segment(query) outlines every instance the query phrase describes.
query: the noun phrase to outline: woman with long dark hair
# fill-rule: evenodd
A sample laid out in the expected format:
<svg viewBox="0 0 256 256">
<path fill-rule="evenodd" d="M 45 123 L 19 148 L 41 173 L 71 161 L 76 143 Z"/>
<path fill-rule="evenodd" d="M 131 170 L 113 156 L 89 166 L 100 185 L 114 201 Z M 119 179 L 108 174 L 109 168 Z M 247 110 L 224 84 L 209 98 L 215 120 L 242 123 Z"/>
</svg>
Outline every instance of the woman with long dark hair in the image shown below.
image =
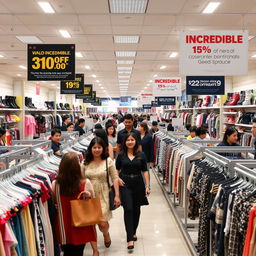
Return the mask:
<svg viewBox="0 0 256 256">
<path fill-rule="evenodd" d="M 103 216 L 104 220 L 99 226 L 100 231 L 103 233 L 105 246 L 108 248 L 111 244 L 111 240 L 109 232 L 109 225 L 108 221 L 112 218 L 112 214 L 110 210 L 109 197 L 109 188 L 107 180 L 108 175 L 114 185 L 115 193 L 115 197 L 114 202 L 115 206 L 120 206 L 119 187 L 119 177 L 113 161 L 109 156 L 107 150 L 106 144 L 101 137 L 96 137 L 92 139 L 92 140 L 88 148 L 85 159 L 84 163 L 82 166 L 82 171 L 86 178 L 90 180 L 93 186 L 95 193 L 96 197 L 100 198 Z"/>
<path fill-rule="evenodd" d="M 76 227 L 72 226 L 70 201 L 76 199 L 80 192 L 84 191 L 87 197 L 94 197 L 94 191 L 92 185 L 89 180 L 82 177 L 81 168 L 78 158 L 78 156 L 75 152 L 65 153 L 60 163 L 59 172 L 53 184 L 53 188 L 54 198 L 57 205 L 58 211 L 58 230 L 60 234 L 60 243 L 64 252 L 64 256 L 82 256 L 84 248 L 86 243 L 91 242 L 93 250 L 93 256 L 98 256 L 99 254 L 97 249 L 96 234 L 95 226 L 80 227 Z"/>
<path fill-rule="evenodd" d="M 112 147 L 114 152 L 116 152 L 117 148 L 117 135 L 116 130 L 112 122 L 110 122 L 106 124 L 106 131 L 108 138 L 109 143 Z"/>
<path fill-rule="evenodd" d="M 238 141 L 238 133 L 237 129 L 233 128 L 227 128 L 224 135 L 222 142 L 216 146 L 239 146 Z"/>
<path fill-rule="evenodd" d="M 138 150 L 138 139 L 136 134 L 132 133 L 128 133 L 124 139 L 123 146 L 123 150 L 118 156 L 116 162 L 116 167 L 119 172 L 120 170 L 120 178 L 123 180 L 124 184 L 120 189 L 121 196 L 122 200 L 122 205 L 124 209 L 124 217 L 125 225 L 127 236 L 128 250 L 134 249 L 134 243 L 137 239 L 136 233 L 139 222 L 140 216 L 140 207 L 143 205 L 148 205 L 147 197 L 150 193 L 149 180 L 149 173 L 147 167 L 147 161 L 144 153 Z"/>
</svg>

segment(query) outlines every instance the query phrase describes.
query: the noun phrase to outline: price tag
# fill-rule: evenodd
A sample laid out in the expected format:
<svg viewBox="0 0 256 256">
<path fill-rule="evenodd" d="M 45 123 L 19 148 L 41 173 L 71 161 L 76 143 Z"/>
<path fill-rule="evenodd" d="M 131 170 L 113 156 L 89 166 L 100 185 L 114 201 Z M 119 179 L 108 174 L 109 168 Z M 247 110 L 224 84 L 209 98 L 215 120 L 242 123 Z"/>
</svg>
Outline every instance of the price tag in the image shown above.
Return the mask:
<svg viewBox="0 0 256 256">
<path fill-rule="evenodd" d="M 75 44 L 28 44 L 28 64 L 27 62 L 28 70 L 28 81 L 54 81 L 71 80 L 75 79 Z"/>
<path fill-rule="evenodd" d="M 83 92 L 80 94 L 76 94 L 75 97 L 77 99 L 90 99 L 92 98 L 92 94 L 93 86 L 92 84 L 85 84 L 84 87 Z"/>
<path fill-rule="evenodd" d="M 76 76 L 75 80 L 71 81 L 62 81 L 60 82 L 61 94 L 79 94 L 83 93 L 84 81 L 84 74 L 76 74 Z"/>
</svg>

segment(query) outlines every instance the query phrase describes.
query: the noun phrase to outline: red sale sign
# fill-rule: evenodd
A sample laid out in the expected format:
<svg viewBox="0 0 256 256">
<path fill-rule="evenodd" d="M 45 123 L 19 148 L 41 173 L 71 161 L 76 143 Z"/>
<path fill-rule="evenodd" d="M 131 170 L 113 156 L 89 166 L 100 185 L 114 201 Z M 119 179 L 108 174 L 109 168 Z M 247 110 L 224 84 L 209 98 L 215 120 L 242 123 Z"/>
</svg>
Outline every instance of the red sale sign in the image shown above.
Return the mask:
<svg viewBox="0 0 256 256">
<path fill-rule="evenodd" d="M 171 78 L 158 78 L 154 79 L 153 84 L 153 95 L 156 97 L 165 96 L 181 96 L 181 78 L 179 77 L 175 77 Z"/>
</svg>

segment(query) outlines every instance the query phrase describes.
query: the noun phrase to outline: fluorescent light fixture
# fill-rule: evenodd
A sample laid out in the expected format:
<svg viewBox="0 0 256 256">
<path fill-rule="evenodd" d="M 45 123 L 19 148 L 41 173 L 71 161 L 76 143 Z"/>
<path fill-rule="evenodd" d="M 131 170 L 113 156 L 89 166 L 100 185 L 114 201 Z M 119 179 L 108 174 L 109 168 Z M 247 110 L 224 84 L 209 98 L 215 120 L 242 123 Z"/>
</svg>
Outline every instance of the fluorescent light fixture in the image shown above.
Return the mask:
<svg viewBox="0 0 256 256">
<path fill-rule="evenodd" d="M 104 89 L 104 87 L 101 87 L 101 89 Z"/>
<path fill-rule="evenodd" d="M 248 41 L 249 41 L 256 37 L 255 35 L 252 35 L 248 36 Z"/>
<path fill-rule="evenodd" d="M 109 0 L 109 8 L 111 13 L 145 13 L 147 8 L 148 2 L 148 0 Z"/>
<path fill-rule="evenodd" d="M 94 78 L 98 77 L 94 74 L 91 76 Z"/>
<path fill-rule="evenodd" d="M 134 60 L 117 60 L 117 64 L 121 65 L 119 64 L 123 65 L 122 64 L 126 65 L 130 65 L 134 64 Z"/>
<path fill-rule="evenodd" d="M 141 93 L 145 92 L 143 91 L 145 90 L 141 90 Z"/>
<path fill-rule="evenodd" d="M 144 89 L 147 89 L 147 87 L 144 87 Z"/>
<path fill-rule="evenodd" d="M 118 71 L 119 76 L 121 74 L 131 74 L 131 71 Z"/>
<path fill-rule="evenodd" d="M 135 57 L 136 55 L 136 51 L 115 51 L 116 58 L 117 57 Z"/>
<path fill-rule="evenodd" d="M 100 83 L 100 81 L 98 80 L 95 81 L 98 83 Z"/>
<path fill-rule="evenodd" d="M 209 3 L 203 11 L 204 14 L 210 14 L 214 12 L 220 4 L 220 2 L 209 2 Z"/>
<path fill-rule="evenodd" d="M 158 75 L 156 74 L 152 77 L 158 77 Z"/>
<path fill-rule="evenodd" d="M 20 65 L 19 66 L 20 68 L 26 70 L 28 68 L 26 66 Z"/>
<path fill-rule="evenodd" d="M 45 13 L 55 13 L 55 11 L 49 2 L 38 2 L 38 4 L 42 9 Z"/>
<path fill-rule="evenodd" d="M 77 52 L 75 53 L 76 57 L 83 58 L 83 56 L 81 52 Z"/>
<path fill-rule="evenodd" d="M 130 78 L 130 76 L 120 76 L 117 78 L 121 79 Z"/>
<path fill-rule="evenodd" d="M 139 36 L 114 36 L 114 43 L 120 43 L 133 44 L 137 44 L 139 41 Z"/>
<path fill-rule="evenodd" d="M 152 83 L 154 81 L 150 80 L 149 79 L 149 83 Z"/>
<path fill-rule="evenodd" d="M 129 80 L 119 80 L 119 83 L 129 83 Z"/>
<path fill-rule="evenodd" d="M 86 64 L 85 69 L 90 70 L 91 70 L 91 68 L 88 64 L 87 66 Z"/>
<path fill-rule="evenodd" d="M 16 36 L 17 39 L 24 43 L 28 43 L 26 44 L 33 43 L 43 43 L 38 37 L 34 36 Z"/>
<path fill-rule="evenodd" d="M 118 65 L 117 69 L 120 70 L 132 70 L 132 67 L 119 67 Z"/>
<path fill-rule="evenodd" d="M 172 52 L 169 56 L 169 58 L 175 58 L 178 54 L 178 52 Z"/>
<path fill-rule="evenodd" d="M 61 37 L 67 38 L 71 38 L 71 36 L 67 30 L 59 30 L 59 33 L 63 36 Z"/>
<path fill-rule="evenodd" d="M 167 66 L 164 65 L 160 67 L 161 70 L 166 69 Z"/>
<path fill-rule="evenodd" d="M 21 74 L 17 74 L 18 78 L 19 77 L 23 76 Z"/>
<path fill-rule="evenodd" d="M 0 58 L 4 58 L 5 57 L 1 54 L 0 53 Z"/>
<path fill-rule="evenodd" d="M 256 54 L 255 54 L 250 57 L 255 58 L 256 58 Z"/>
</svg>

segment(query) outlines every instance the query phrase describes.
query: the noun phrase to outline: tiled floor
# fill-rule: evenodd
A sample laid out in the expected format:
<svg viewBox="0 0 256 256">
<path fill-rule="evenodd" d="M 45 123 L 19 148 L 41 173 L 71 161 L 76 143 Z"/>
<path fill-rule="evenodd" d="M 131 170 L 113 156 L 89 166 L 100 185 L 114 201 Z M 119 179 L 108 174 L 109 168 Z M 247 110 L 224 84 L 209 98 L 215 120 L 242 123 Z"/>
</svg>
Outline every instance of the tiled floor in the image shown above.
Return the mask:
<svg viewBox="0 0 256 256">
<path fill-rule="evenodd" d="M 153 174 L 151 176 L 151 187 L 152 189 L 150 198 L 149 200 L 151 205 L 142 207 L 141 219 L 137 235 L 138 235 L 138 240 L 135 244 L 135 248 L 132 255 L 136 256 L 189 256 L 191 255 L 185 243 L 168 206 L 160 188 Z M 98 236 L 99 240 L 98 243 L 100 254 L 102 256 L 118 256 L 131 255 L 127 251 L 126 237 L 123 220 L 123 208 L 114 211 L 114 216 L 110 223 L 110 231 L 112 242 L 111 248 L 106 249 L 103 244 L 102 234 L 98 231 Z M 90 245 L 87 244 L 84 255 L 88 256 L 92 256 Z"/>
</svg>

